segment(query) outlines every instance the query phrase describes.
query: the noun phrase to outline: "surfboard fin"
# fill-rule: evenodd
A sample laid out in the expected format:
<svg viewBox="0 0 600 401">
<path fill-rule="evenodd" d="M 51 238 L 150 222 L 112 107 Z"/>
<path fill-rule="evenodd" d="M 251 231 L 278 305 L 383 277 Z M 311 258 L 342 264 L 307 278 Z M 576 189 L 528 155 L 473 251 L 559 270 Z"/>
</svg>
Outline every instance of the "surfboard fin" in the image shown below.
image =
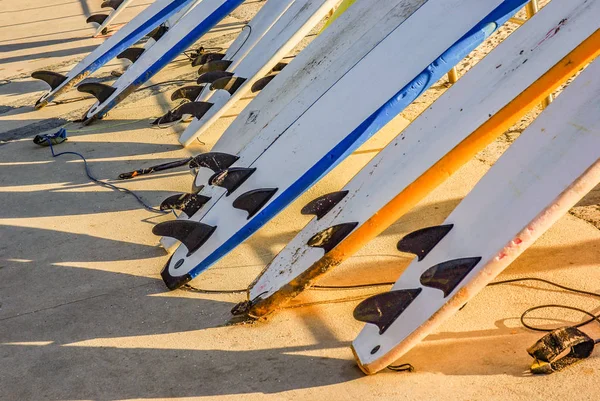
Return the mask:
<svg viewBox="0 0 600 401">
<path fill-rule="evenodd" d="M 187 256 L 190 256 L 204 244 L 216 229 L 216 227 L 198 222 L 186 220 L 172 220 L 156 224 L 152 229 L 153 235 L 171 237 L 180 241 L 188 250 Z"/>
<path fill-rule="evenodd" d="M 228 91 L 232 96 L 246 80 L 245 78 L 236 77 L 232 76 L 230 77 L 225 77 L 215 80 L 211 85 L 210 90 L 224 90 Z"/>
<path fill-rule="evenodd" d="M 136 47 L 132 47 L 125 50 L 118 55 L 117 54 L 117 59 L 122 59 L 124 58 L 129 60 L 133 63 L 144 53 L 145 49 L 143 48 Z"/>
<path fill-rule="evenodd" d="M 288 63 L 283 62 L 279 62 L 273 67 L 272 71 L 274 72 L 278 72 L 283 70 L 288 64 Z"/>
<path fill-rule="evenodd" d="M 248 213 L 247 219 L 249 219 L 257 213 L 269 200 L 277 191 L 277 188 L 267 188 L 263 189 L 258 189 L 249 191 L 241 195 L 236 199 L 234 201 L 232 205 L 235 208 L 247 211 Z"/>
<path fill-rule="evenodd" d="M 158 118 L 152 122 L 152 125 L 162 124 L 175 122 L 181 120 L 184 115 L 191 115 L 195 118 L 199 119 L 212 107 L 213 103 L 205 102 L 198 102 L 195 101 L 191 102 L 187 102 L 179 106 L 173 110 L 168 111 L 166 114 Z"/>
<path fill-rule="evenodd" d="M 199 155 L 195 157 L 190 161 L 189 166 L 191 168 L 196 168 L 203 167 L 208 168 L 215 172 L 219 172 L 228 168 L 240 158 L 234 155 L 224 153 L 216 152 L 208 152 Z"/>
<path fill-rule="evenodd" d="M 446 298 L 480 261 L 482 257 L 470 257 L 466 258 L 456 259 L 440 263 L 428 269 L 421 275 L 420 280 L 421 284 L 424 286 L 438 289 L 443 291 Z"/>
<path fill-rule="evenodd" d="M 533 357 L 534 361 L 530 369 L 533 374 L 546 374 L 559 371 L 590 356 L 594 350 L 595 342 L 591 337 L 574 327 L 561 327 L 547 334 L 539 340 L 532 346 L 527 349 L 528 354 Z"/>
<path fill-rule="evenodd" d="M 122 4 L 124 0 L 106 0 L 108 1 L 104 1 L 101 5 L 102 8 L 111 8 L 115 10 Z"/>
<path fill-rule="evenodd" d="M 227 189 L 227 197 L 232 193 L 250 177 L 254 172 L 256 168 L 233 167 L 225 169 L 214 174 L 208 181 L 210 185 L 222 187 Z"/>
<path fill-rule="evenodd" d="M 202 195 L 196 194 L 183 193 L 170 196 L 163 201 L 160 206 L 160 210 L 180 210 L 184 212 L 188 217 L 192 217 L 200 208 L 210 200 L 210 198 Z"/>
<path fill-rule="evenodd" d="M 326 214 L 334 207 L 347 195 L 349 191 L 337 191 L 339 192 L 334 192 L 318 197 L 307 204 L 301 209 L 301 214 L 306 215 L 316 215 L 318 220 L 322 218 Z"/>
<path fill-rule="evenodd" d="M 192 278 L 190 274 L 185 274 L 181 276 L 172 276 L 169 272 L 169 267 L 171 263 L 173 255 L 171 256 L 165 265 L 161 272 L 161 276 L 164 282 L 168 289 L 173 290 L 177 289 L 189 282 Z M 183 263 L 184 259 L 180 259 L 179 263 Z"/>
<path fill-rule="evenodd" d="M 273 75 L 269 75 L 262 78 L 258 80 L 253 84 L 251 88 L 251 92 L 254 93 L 258 92 L 265 88 L 277 75 L 275 74 Z"/>
<path fill-rule="evenodd" d="M 53 91 L 55 89 L 67 79 L 67 77 L 61 74 L 51 71 L 46 71 L 42 70 L 40 71 L 36 71 L 31 74 L 32 78 L 41 80 L 47 83 Z"/>
<path fill-rule="evenodd" d="M 216 60 L 206 63 L 202 65 L 201 66 L 198 71 L 198 74 L 201 75 L 208 72 L 217 71 L 224 71 L 231 65 L 232 61 L 228 60 L 220 59 L 222 60 Z"/>
<path fill-rule="evenodd" d="M 367 323 L 375 324 L 379 329 L 379 335 L 383 334 L 417 297 L 422 291 L 421 287 L 416 289 L 410 289 L 398 290 L 382 293 L 368 298 L 361 302 L 354 310 L 353 315 L 356 320 Z M 376 352 L 375 348 L 372 353 Z M 377 351 L 380 348 L 376 347 Z"/>
<path fill-rule="evenodd" d="M 212 61 L 222 60 L 225 55 L 226 54 L 220 53 L 212 53 L 206 52 L 208 53 L 203 53 L 198 55 L 195 59 L 192 64 L 194 67 L 208 63 Z"/>
<path fill-rule="evenodd" d="M 111 95 L 116 89 L 111 86 L 99 83 L 83 83 L 77 87 L 77 91 L 91 94 L 96 97 L 99 102 L 102 103 L 111 96 Z"/>
<path fill-rule="evenodd" d="M 211 84 L 215 81 L 221 78 L 227 77 L 231 77 L 233 74 L 232 72 L 222 71 L 210 71 L 212 72 L 207 72 L 199 76 L 197 80 L 198 85 L 199 84 Z"/>
<path fill-rule="evenodd" d="M 146 35 L 148 37 L 153 39 L 153 40 L 157 41 L 165 35 L 169 29 L 167 26 L 163 25 L 159 25 L 159 26 Z"/>
<path fill-rule="evenodd" d="M 316 247 L 323 248 L 327 254 L 330 251 L 348 235 L 349 235 L 358 224 L 356 221 L 351 223 L 344 223 L 333 226 L 323 230 L 316 234 L 308 240 L 307 245 L 311 247 Z"/>
<path fill-rule="evenodd" d="M 171 96 L 171 101 L 175 101 L 181 99 L 186 99 L 190 101 L 195 101 L 204 87 L 203 85 L 191 85 L 189 86 L 185 86 L 178 89 L 173 92 Z"/>
<path fill-rule="evenodd" d="M 453 227 L 451 223 L 450 225 L 443 225 L 424 228 L 413 232 L 407 235 L 397 243 L 397 249 L 402 252 L 411 253 L 417 256 L 419 261 L 423 260 L 427 255 L 448 233 Z"/>
<path fill-rule="evenodd" d="M 96 15 L 92 15 L 86 19 L 86 22 L 89 23 L 95 23 L 99 25 L 101 25 L 108 16 L 107 14 L 94 14 Z"/>
</svg>

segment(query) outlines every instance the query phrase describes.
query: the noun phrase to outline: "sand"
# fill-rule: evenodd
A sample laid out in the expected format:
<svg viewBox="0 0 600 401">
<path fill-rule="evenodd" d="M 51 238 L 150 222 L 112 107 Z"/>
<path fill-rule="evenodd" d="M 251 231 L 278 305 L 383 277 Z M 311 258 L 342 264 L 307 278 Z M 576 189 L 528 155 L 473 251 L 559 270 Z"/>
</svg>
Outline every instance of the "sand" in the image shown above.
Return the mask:
<svg viewBox="0 0 600 401">
<path fill-rule="evenodd" d="M 566 303 L 597 311 L 597 301 L 563 294 L 542 286 L 539 291 L 519 284 L 485 289 L 462 310 L 399 362 L 410 362 L 417 370 L 413 373 L 384 372 L 367 378 L 356 367 L 348 345 L 363 326 L 351 317 L 358 300 L 382 289 L 355 291 L 307 291 L 293 305 L 351 298 L 348 302 L 326 303 L 283 310 L 265 322 L 233 324 L 229 311 L 245 294 L 207 294 L 183 290 L 168 292 L 158 276 L 168 257 L 150 231 L 155 223 L 171 218 L 144 211 L 130 196 L 93 185 L 85 175 L 82 162 L 72 155 L 53 159 L 49 151 L 30 142 L 33 135 L 67 124 L 70 140 L 56 149 L 84 153 L 95 176 L 112 182 L 120 173 L 208 150 L 248 99 L 242 102 L 193 147 L 182 150 L 176 139 L 185 126 L 151 129 L 147 123 L 175 105 L 168 97 L 177 84 L 166 84 L 136 93 L 98 124 L 87 127 L 68 122 L 81 116 L 93 100 L 77 100 L 35 111 L 31 107 L 46 86 L 27 77 L 32 71 L 42 68 L 66 71 L 101 41 L 90 37 L 95 30 L 84 22 L 88 14 L 99 10 L 99 1 L 2 0 L 0 18 L 0 80 L 0 110 L 0 255 L 0 400 L 232 399 L 281 400 L 393 399 L 496 400 L 598 399 L 595 389 L 600 372 L 598 355 L 557 375 L 534 377 L 528 374 L 530 359 L 524 350 L 542 335 L 521 328 L 518 317 L 528 307 L 544 303 Z M 372 156 L 449 86 L 444 79 L 300 199 L 191 285 L 204 289 L 243 289 L 309 219 L 298 210 L 315 196 L 338 189 Z M 440 224 L 534 116 L 534 112 L 459 171 L 409 213 L 322 282 L 329 285 L 394 281 L 411 260 L 394 249 L 403 234 L 427 225 Z M 561 220 L 504 272 L 503 278 L 538 276 L 598 293 L 600 289 L 600 215 L 597 189 Z M 140 194 L 149 204 L 156 205 L 168 195 L 189 189 L 193 177 L 183 169 L 118 183 Z M 262 3 L 251 0 L 212 31 L 204 45 L 225 46 Z M 195 77 L 195 70 L 182 56 L 154 78 L 149 84 Z M 458 66 L 463 73 L 517 26 L 510 25 L 499 32 Z M 116 60 L 94 75 L 97 80 L 110 81 L 110 71 L 123 68 Z M 116 21 L 125 22 L 150 1 L 139 0 Z M 575 321 L 581 316 L 556 314 L 556 319 Z M 81 98 L 75 90 L 60 100 Z M 599 337 L 600 331 L 589 325 L 587 332 Z"/>
</svg>

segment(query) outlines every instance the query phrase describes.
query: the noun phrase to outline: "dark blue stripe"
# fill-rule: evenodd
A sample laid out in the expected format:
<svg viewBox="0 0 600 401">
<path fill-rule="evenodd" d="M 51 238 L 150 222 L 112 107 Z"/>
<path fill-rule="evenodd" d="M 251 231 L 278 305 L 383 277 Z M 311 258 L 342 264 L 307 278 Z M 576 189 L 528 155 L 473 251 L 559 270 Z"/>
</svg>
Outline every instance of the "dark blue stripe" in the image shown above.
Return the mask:
<svg viewBox="0 0 600 401">
<path fill-rule="evenodd" d="M 188 273 L 194 278 L 201 273 L 244 241 L 276 215 L 325 174 L 334 167 L 398 114 L 455 65 L 465 57 L 519 10 L 529 0 L 506 0 L 432 63 L 412 81 L 362 123 L 303 175 L 269 204 L 242 228 Z M 490 30 L 489 24 L 496 24 Z"/>
<path fill-rule="evenodd" d="M 128 95 L 148 80 L 189 47 L 224 18 L 232 11 L 240 5 L 244 0 L 228 0 L 204 19 L 175 45 L 169 49 L 142 73 L 128 86 L 120 91 L 124 96 L 117 96 L 112 100 L 106 103 L 96 114 L 98 118 L 102 117 Z M 201 2 L 198 7 L 202 6 Z"/>
</svg>

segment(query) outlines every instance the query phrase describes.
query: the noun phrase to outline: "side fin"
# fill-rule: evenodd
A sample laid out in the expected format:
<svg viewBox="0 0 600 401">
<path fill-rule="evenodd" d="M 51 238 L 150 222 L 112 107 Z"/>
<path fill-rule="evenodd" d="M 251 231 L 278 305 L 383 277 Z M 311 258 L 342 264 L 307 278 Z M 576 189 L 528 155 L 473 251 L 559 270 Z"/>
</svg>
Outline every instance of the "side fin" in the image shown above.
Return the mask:
<svg viewBox="0 0 600 401">
<path fill-rule="evenodd" d="M 225 77 L 215 80 L 211 85 L 210 90 L 224 90 L 228 91 L 232 96 L 246 80 L 245 78 L 236 77 L 232 76 L 230 77 Z"/>
<path fill-rule="evenodd" d="M 198 85 L 199 84 L 211 84 L 215 81 L 221 78 L 228 77 L 232 77 L 233 73 L 225 71 L 211 71 L 213 72 L 208 72 L 201 75 L 199 77 L 197 80 Z"/>
<path fill-rule="evenodd" d="M 96 97 L 101 104 L 112 95 L 111 94 L 117 89 L 111 86 L 99 83 L 85 83 L 78 86 L 77 89 L 80 92 L 89 93 Z"/>
<path fill-rule="evenodd" d="M 356 320 L 367 323 L 375 324 L 379 329 L 379 335 L 383 334 L 393 323 L 408 307 L 417 297 L 422 291 L 421 287 L 416 289 L 396 290 L 375 295 L 364 300 L 354 309 L 353 315 Z"/>
<path fill-rule="evenodd" d="M 195 101 L 204 87 L 203 85 L 193 85 L 189 86 L 185 86 L 174 91 L 171 96 L 171 100 L 174 101 L 181 99 L 186 99 L 191 101 Z"/>
<path fill-rule="evenodd" d="M 255 215 L 270 199 L 277 191 L 277 188 L 263 188 L 249 191 L 241 195 L 236 199 L 234 201 L 232 205 L 235 208 L 247 211 L 248 213 L 247 219 L 249 219 Z"/>
<path fill-rule="evenodd" d="M 282 62 L 278 62 L 272 69 L 273 72 L 278 72 L 283 70 L 288 64 L 289 63 Z"/>
<path fill-rule="evenodd" d="M 95 14 L 97 15 L 92 15 L 86 19 L 86 22 L 89 23 L 96 23 L 99 25 L 101 25 L 108 16 L 107 14 Z"/>
<path fill-rule="evenodd" d="M 351 223 L 342 223 L 325 229 L 316 234 L 308 240 L 307 245 L 311 247 L 316 247 L 323 248 L 326 254 L 330 251 L 348 235 L 349 235 L 358 224 L 356 221 Z"/>
<path fill-rule="evenodd" d="M 397 243 L 397 249 L 400 251 L 415 254 L 418 258 L 419 261 L 423 260 L 427 255 L 450 231 L 454 226 L 450 224 L 448 225 L 432 226 L 415 231 L 407 235 Z"/>
<path fill-rule="evenodd" d="M 167 26 L 161 24 L 156 28 L 146 35 L 147 37 L 151 38 L 156 41 L 158 41 L 165 34 L 166 34 L 169 29 Z"/>
<path fill-rule="evenodd" d="M 258 80 L 253 84 L 251 88 L 251 92 L 254 93 L 258 92 L 265 88 L 265 87 L 278 75 L 274 74 L 273 75 L 269 75 L 262 78 Z"/>
<path fill-rule="evenodd" d="M 61 74 L 51 71 L 46 71 L 42 70 L 40 71 L 36 71 L 31 74 L 32 78 L 41 80 L 47 83 L 53 91 L 55 89 L 67 79 L 67 77 Z"/>
<path fill-rule="evenodd" d="M 349 191 L 340 191 L 336 192 L 333 192 L 319 197 L 310 202 L 303 207 L 300 214 L 307 215 L 316 215 L 318 220 L 322 218 L 326 214 L 334 207 L 347 195 Z"/>
<path fill-rule="evenodd" d="M 175 238 L 185 245 L 188 250 L 187 256 L 189 256 L 201 247 L 217 228 L 201 223 L 188 220 L 172 220 L 156 224 L 152 230 L 153 234 L 160 236 L 165 236 Z"/>
<path fill-rule="evenodd" d="M 117 59 L 122 59 L 124 58 L 129 60 L 133 63 L 134 62 L 144 53 L 145 49 L 143 48 L 136 47 L 132 47 L 125 50 L 118 55 L 117 54 Z"/>
<path fill-rule="evenodd" d="M 199 69 L 197 74 L 201 75 L 208 72 L 217 71 L 224 71 L 231 65 L 232 61 L 228 60 L 220 59 L 222 60 L 216 60 L 203 64 Z"/>
<path fill-rule="evenodd" d="M 111 8 L 115 10 L 122 4 L 124 0 L 105 0 L 101 5 L 102 8 Z"/>
<path fill-rule="evenodd" d="M 424 286 L 438 289 L 443 291 L 445 297 L 447 297 L 456 287 L 470 272 L 479 262 L 483 258 L 479 257 L 466 258 L 456 259 L 440 263 L 428 269 L 421 275 L 420 280 L 421 284 Z"/>
<path fill-rule="evenodd" d="M 200 208 L 210 200 L 210 197 L 205 196 L 197 194 L 182 193 L 170 196 L 163 201 L 160 206 L 160 210 L 180 210 L 184 212 L 188 217 L 192 217 Z"/>
<path fill-rule="evenodd" d="M 193 158 L 190 162 L 189 167 L 192 168 L 196 168 L 203 167 L 208 168 L 215 172 L 219 172 L 228 168 L 240 158 L 234 155 L 224 153 L 216 152 L 208 152 L 199 155 Z"/>
<path fill-rule="evenodd" d="M 212 107 L 213 103 L 205 102 L 198 102 L 195 101 L 191 102 L 187 102 L 168 112 L 164 115 L 158 118 L 152 122 L 152 125 L 156 125 L 175 122 L 181 120 L 184 115 L 191 115 L 195 118 L 199 119 Z"/>
<path fill-rule="evenodd" d="M 251 168 L 233 167 L 217 172 L 211 177 L 208 182 L 210 185 L 222 187 L 227 189 L 227 197 L 232 193 L 241 185 L 255 172 L 256 168 Z"/>
<path fill-rule="evenodd" d="M 196 58 L 192 64 L 193 67 L 205 64 L 209 62 L 224 59 L 222 58 L 226 55 L 222 53 L 202 53 Z"/>
</svg>

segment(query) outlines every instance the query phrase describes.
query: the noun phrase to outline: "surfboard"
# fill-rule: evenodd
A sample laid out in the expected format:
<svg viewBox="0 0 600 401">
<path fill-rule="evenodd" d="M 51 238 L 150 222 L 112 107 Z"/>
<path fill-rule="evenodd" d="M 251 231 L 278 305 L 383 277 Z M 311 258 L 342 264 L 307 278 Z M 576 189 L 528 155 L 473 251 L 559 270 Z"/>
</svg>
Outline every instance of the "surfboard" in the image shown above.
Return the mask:
<svg viewBox="0 0 600 401">
<path fill-rule="evenodd" d="M 251 316 L 258 317 L 267 315 L 283 305 L 353 254 L 401 217 L 451 174 L 497 137 L 598 54 L 599 33 L 595 32 L 599 26 L 600 1 L 554 0 L 529 21 L 510 36 L 474 67 L 377 155 L 340 191 L 320 197 L 306 205 L 303 211 L 317 216 L 277 255 L 250 287 L 248 299 L 255 300 L 248 311 Z"/>
<path fill-rule="evenodd" d="M 200 66 L 199 73 L 198 85 L 190 85 L 177 89 L 172 95 L 171 100 L 187 99 L 193 102 L 183 104 L 156 120 L 153 124 L 169 123 L 179 121 L 186 115 L 194 115 L 197 110 L 202 110 L 204 106 L 201 102 L 207 102 L 215 92 L 209 88 L 211 83 L 220 78 L 231 76 L 231 73 L 262 38 L 296 0 L 268 0 L 260 9 L 251 21 L 245 25 L 240 33 L 224 54 L 207 52 L 199 56 L 191 65 Z"/>
<path fill-rule="evenodd" d="M 396 221 L 450 175 L 514 123 L 598 54 L 600 41 L 599 24 L 600 2 L 580 0 L 554 0 L 483 59 L 378 154 L 340 191 L 325 195 L 307 204 L 303 211 L 317 216 L 278 254 L 249 288 L 249 299 L 254 301 L 248 313 L 255 317 L 265 316 L 282 306 L 350 256 Z"/>
<path fill-rule="evenodd" d="M 102 8 L 111 8 L 114 10 L 107 14 L 105 13 L 95 14 L 87 18 L 86 22 L 90 23 L 94 23 L 98 24 L 96 31 L 93 36 L 94 37 L 98 36 L 105 31 L 105 30 L 116 17 L 122 13 L 122 11 L 134 0 L 105 0 L 101 5 Z"/>
<path fill-rule="evenodd" d="M 231 66 L 225 70 L 226 76 L 213 81 L 204 91 L 197 101 L 208 107 L 202 115 L 196 115 L 181 135 L 179 141 L 185 146 L 189 145 L 216 122 L 244 96 L 249 92 L 255 82 L 266 75 L 320 22 L 337 2 L 337 0 L 296 0 L 265 35 L 249 54 L 235 66 Z"/>
<path fill-rule="evenodd" d="M 376 24 L 370 24 L 372 38 L 365 34 L 361 39 L 372 40 L 373 46 L 365 48 L 363 40 L 356 41 L 343 50 L 343 57 L 336 57 L 335 48 L 338 42 L 331 37 L 348 32 L 344 23 L 329 35 L 339 23 L 334 24 L 317 39 L 317 49 L 327 39 L 330 50 L 307 55 L 308 64 L 298 63 L 298 56 L 273 82 L 280 80 L 288 91 L 301 90 L 287 106 L 280 114 L 264 123 L 260 116 L 268 117 L 273 110 L 269 107 L 258 109 L 248 106 L 251 115 L 248 119 L 242 114 L 238 118 L 251 129 L 262 128 L 241 152 L 229 159 L 230 165 L 219 168 L 206 183 L 213 187 L 219 187 L 226 193 L 211 197 L 210 201 L 187 221 L 181 220 L 163 223 L 154 227 L 155 234 L 178 238 L 184 245 L 177 249 L 161 275 L 170 288 L 176 288 L 199 274 L 247 238 L 409 104 L 423 91 L 451 68 L 523 5 L 526 1 L 467 1 L 445 0 L 413 1 L 400 0 L 387 9 L 356 3 L 337 22 L 347 21 L 352 27 L 364 25 L 361 19 L 370 14 L 370 8 L 376 8 L 373 14 L 384 13 Z M 286 99 L 276 86 L 268 86 L 255 100 L 263 96 L 269 105 Z M 373 73 L 373 65 L 402 65 L 393 77 Z M 355 92 L 357 82 L 361 82 L 363 89 L 360 102 L 348 102 Z M 324 73 L 330 76 L 330 85 L 323 88 Z M 321 91 L 319 96 L 311 99 L 318 87 Z M 190 237 L 185 235 L 190 229 L 195 233 Z M 406 54 L 411 54 L 410 62 L 406 62 Z M 319 64 L 319 58 L 331 61 Z M 211 158 L 212 154 L 204 154 L 201 158 Z M 273 97 L 268 97 L 269 92 L 276 91 Z M 238 130 L 238 138 L 244 135 Z M 295 104 L 306 106 L 290 107 Z"/>
<path fill-rule="evenodd" d="M 111 85 L 96 83 L 89 83 L 78 86 L 78 91 L 93 94 L 98 100 L 88 111 L 84 116 L 83 124 L 88 124 L 102 117 L 115 106 L 195 42 L 244 1 L 242 0 L 203 0 L 184 16 L 169 30 L 163 35 L 158 43 L 142 53 L 133 65 Z"/>
<path fill-rule="evenodd" d="M 357 1 L 355 0 L 343 0 L 336 9 L 332 15 L 322 28 L 321 32 L 328 28 L 334 21 L 338 18 L 352 5 Z"/>
<path fill-rule="evenodd" d="M 176 13 L 192 3 L 192 0 L 157 0 L 99 46 L 74 67 L 66 76 L 52 71 L 37 71 L 31 74 L 33 78 L 42 80 L 50 85 L 51 90 L 43 95 L 35 104 L 35 108 L 39 109 L 45 106 L 50 102 L 79 83 L 88 76 L 148 34 Z"/>
<path fill-rule="evenodd" d="M 359 365 L 365 373 L 372 374 L 384 368 L 402 356 L 453 314 L 488 284 L 563 215 L 600 182 L 600 61 L 597 60 L 583 71 L 564 91 L 517 139 L 455 209 L 441 226 L 424 228 L 405 237 L 397 244 L 400 250 L 418 255 L 390 290 L 361 302 L 354 311 L 354 317 L 367 323 L 352 345 Z"/>
</svg>

